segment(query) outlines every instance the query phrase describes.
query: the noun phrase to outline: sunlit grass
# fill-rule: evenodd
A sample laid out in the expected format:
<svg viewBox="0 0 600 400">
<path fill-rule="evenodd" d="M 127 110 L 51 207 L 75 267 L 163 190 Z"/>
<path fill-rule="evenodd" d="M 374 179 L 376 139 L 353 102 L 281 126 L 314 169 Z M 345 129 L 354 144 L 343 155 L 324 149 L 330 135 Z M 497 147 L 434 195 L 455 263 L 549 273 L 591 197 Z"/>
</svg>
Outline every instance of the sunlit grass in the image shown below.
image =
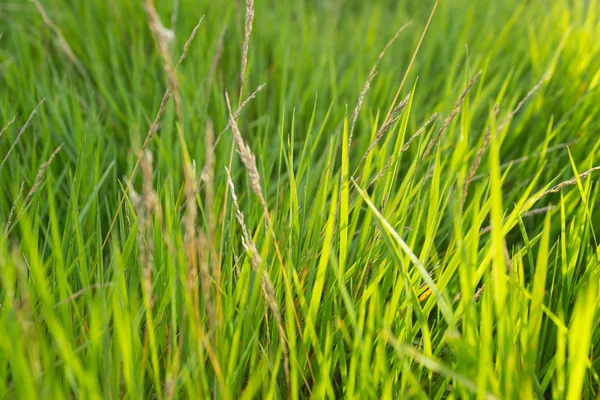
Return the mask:
<svg viewBox="0 0 600 400">
<path fill-rule="evenodd" d="M 0 4 L 0 167 L 0 398 L 464 398 L 597 398 L 600 388 L 599 270 L 600 250 L 597 240 L 600 150 L 600 3 L 596 0 L 542 2 L 400 1 L 162 1 L 153 2 L 36 0 Z"/>
</svg>

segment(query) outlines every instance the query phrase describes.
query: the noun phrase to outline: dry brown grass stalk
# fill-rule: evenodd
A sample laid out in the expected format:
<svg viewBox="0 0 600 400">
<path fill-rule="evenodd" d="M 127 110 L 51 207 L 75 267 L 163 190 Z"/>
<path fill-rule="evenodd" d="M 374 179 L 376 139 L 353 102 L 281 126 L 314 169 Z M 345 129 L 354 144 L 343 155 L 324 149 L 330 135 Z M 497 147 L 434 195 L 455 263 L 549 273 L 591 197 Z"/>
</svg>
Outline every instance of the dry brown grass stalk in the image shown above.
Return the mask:
<svg viewBox="0 0 600 400">
<path fill-rule="evenodd" d="M 196 229 L 197 209 L 196 202 L 197 186 L 196 188 L 195 169 L 188 165 L 185 169 L 185 185 L 186 215 L 184 219 L 184 224 L 186 229 L 185 238 L 185 249 L 188 266 L 188 290 L 195 295 L 194 304 L 198 304 L 199 298 L 196 294 L 197 293 L 198 271 L 200 272 L 200 282 L 202 286 L 202 295 L 204 302 L 210 331 L 214 327 L 215 323 L 215 318 L 214 305 L 212 300 L 211 285 L 212 280 L 206 260 L 208 244 L 205 235 Z"/>
<path fill-rule="evenodd" d="M 479 149 L 474 162 L 469 171 L 466 179 L 461 202 L 461 208 L 464 207 L 469 187 L 474 178 L 491 138 L 491 126 L 487 126 L 481 147 Z M 543 83 L 545 81 L 550 77 L 550 73 L 546 73 L 540 80 L 521 100 L 511 112 L 496 129 L 500 132 L 505 129 L 512 119 L 520 110 L 527 101 L 539 90 Z M 496 104 L 493 111 L 493 117 L 494 119 L 498 116 L 499 109 L 498 105 Z"/>
<path fill-rule="evenodd" d="M 401 153 L 407 151 L 412 142 L 422 134 L 432 122 L 436 119 L 438 113 L 434 113 L 421 127 L 416 133 L 412 135 L 406 143 L 405 143 L 401 149 Z"/>
<path fill-rule="evenodd" d="M 538 198 L 538 200 L 544 197 L 549 194 L 558 192 L 562 189 L 569 186 L 576 184 L 578 180 L 581 180 L 586 178 L 595 171 L 600 170 L 600 166 L 596 166 L 578 175 L 578 177 L 574 177 L 558 184 L 542 193 Z"/>
<path fill-rule="evenodd" d="M 153 186 L 152 154 L 146 150 L 141 166 L 142 172 L 142 192 L 141 203 L 138 210 L 139 220 L 139 242 L 138 240 L 140 262 L 142 269 L 142 283 L 149 312 L 153 308 L 152 293 L 152 269 L 154 248 L 152 222 L 151 216 L 153 211 L 156 210 L 158 203 L 158 198 Z"/>
<path fill-rule="evenodd" d="M 187 266 L 187 289 L 192 298 L 192 303 L 197 307 L 199 300 L 197 285 L 199 272 L 198 261 L 198 252 L 196 228 L 196 223 L 197 211 L 195 201 L 196 192 L 193 174 L 190 166 L 186 164 L 184 173 L 185 179 L 185 185 L 184 189 L 185 195 L 186 212 L 184 218 L 185 233 L 184 242 Z"/>
<path fill-rule="evenodd" d="M 204 300 L 206 313 L 208 318 L 208 325 L 209 331 L 213 330 L 215 323 L 215 306 L 213 300 L 211 287 L 212 287 L 212 279 L 208 263 L 209 250 L 208 249 L 210 245 L 205 234 L 199 231 L 198 236 L 199 266 L 201 281 L 203 298 Z"/>
<path fill-rule="evenodd" d="M 229 161 L 228 163 L 230 169 L 232 167 L 235 145 L 235 139 L 231 144 L 230 152 L 229 157 Z M 220 217 L 221 221 L 224 221 L 227 206 L 227 202 L 223 202 L 223 206 L 222 208 Z M 230 118 L 227 125 L 217 138 L 215 145 L 216 146 L 219 141 L 221 135 L 231 124 L 231 120 Z M 240 98 L 238 101 L 239 107 L 238 105 L 238 110 L 242 108 L 243 103 L 241 103 L 242 96 L 242 86 L 240 89 Z M 225 198 L 227 198 L 227 193 L 230 188 L 226 187 L 225 192 Z M 225 227 L 223 223 L 221 233 L 223 235 Z M 265 225 L 267 228 L 267 217 L 265 217 Z M 229 103 L 228 113 L 231 114 L 230 108 L 231 108 Z M 233 121 L 237 122 L 237 116 Z M 221 243 L 221 251 L 222 249 L 223 241 Z M 259 89 L 263 89 L 260 86 Z"/>
<path fill-rule="evenodd" d="M 382 177 L 389 168 L 391 165 L 394 157 L 392 155 L 388 160 L 384 166 L 378 173 L 369 183 L 366 187 L 365 190 L 369 189 L 374 183 Z M 358 184 L 358 179 L 357 182 Z"/>
<path fill-rule="evenodd" d="M 473 297 L 473 301 L 477 301 L 481 296 L 483 293 L 484 285 L 482 285 L 482 286 L 478 288 Z"/>
<path fill-rule="evenodd" d="M 555 209 L 557 207 L 550 204 L 550 205 L 543 207 L 530 210 L 522 214 L 521 215 L 522 218 L 531 217 L 536 215 L 543 214 L 547 213 L 547 212 Z M 482 235 L 490 232 L 493 226 L 489 225 L 479 230 L 479 235 Z M 541 198 L 540 196 L 538 200 Z"/>
<path fill-rule="evenodd" d="M 193 29 L 185 44 L 182 52 L 178 61 L 176 65 L 176 69 L 183 62 L 194 39 L 200 26 L 204 20 L 205 16 L 202 16 L 197 23 Z"/>
<path fill-rule="evenodd" d="M 158 111 L 153 122 L 151 124 L 141 149 L 138 154 L 134 167 L 127 181 L 124 192 L 122 196 L 108 231 L 105 237 L 102 246 L 102 250 L 106 245 L 111 233 L 128 193 L 131 191 L 131 183 L 141 163 L 148 145 L 158 129 L 159 124 L 166 107 L 166 105 L 172 93 L 171 88 L 168 88 L 164 94 Z"/>
<path fill-rule="evenodd" d="M 17 116 L 17 114 L 15 114 L 11 120 L 9 120 L 7 124 L 0 130 L 0 137 L 2 137 L 2 136 L 7 129 L 14 123 Z"/>
<path fill-rule="evenodd" d="M 245 78 L 248 60 L 248 54 L 250 35 L 251 35 L 254 16 L 254 0 L 246 0 L 245 16 L 244 39 L 242 47 L 241 66 L 241 71 L 240 76 L 241 80 L 240 93 L 240 102 L 242 96 L 245 83 Z"/>
<path fill-rule="evenodd" d="M 468 190 L 471 183 L 475 174 L 479 167 L 483 156 L 486 150 L 491 138 L 491 125 L 488 125 L 485 132 L 482 144 L 478 151 L 474 162 L 470 168 L 468 172 L 463 191 L 461 202 L 461 209 L 463 208 L 468 194 Z M 496 103 L 493 110 L 493 118 L 495 119 L 499 112 L 499 107 Z"/>
<path fill-rule="evenodd" d="M 25 182 L 23 181 L 20 186 L 20 188 L 17 196 L 14 201 L 9 213 L 6 224 L 4 232 L 4 235 L 7 236 L 12 222 L 12 218 L 14 214 L 18 201 L 22 196 Z"/>
<path fill-rule="evenodd" d="M 250 101 L 257 97 L 258 93 L 263 90 L 267 83 L 263 83 L 247 98 L 240 105 L 233 114 L 234 120 L 236 121 L 244 108 Z M 216 146 L 218 145 L 223 134 L 230 128 L 231 124 L 230 118 L 228 120 L 226 126 L 220 131 L 213 143 L 211 147 L 211 152 L 214 152 L 216 150 Z M 205 165 L 200 175 L 203 176 L 206 172 L 207 165 Z"/>
<path fill-rule="evenodd" d="M 349 147 L 350 147 L 356 122 L 363 103 L 365 97 L 370 87 L 371 82 L 377 73 L 377 68 L 380 62 L 383 58 L 385 54 L 388 49 L 397 39 L 402 31 L 407 27 L 412 24 L 412 21 L 409 21 L 397 30 L 393 37 L 389 41 L 380 53 L 375 63 L 370 71 L 368 76 L 359 95 L 351 120 L 351 127 L 349 133 Z"/>
<path fill-rule="evenodd" d="M 45 99 L 42 99 L 33 110 L 30 114 L 28 118 L 23 126 L 19 132 L 16 138 L 12 144 L 3 160 L 0 164 L 0 171 L 10 155 L 16 146 L 20 141 L 23 134 L 29 125 L 34 116 L 37 112 L 40 106 L 44 103 Z"/>
<path fill-rule="evenodd" d="M 395 107 L 390 115 L 380 128 L 372 141 L 360 160 L 355 170 L 353 175 L 355 175 L 359 168 L 366 159 L 370 153 L 380 141 L 393 124 L 396 123 L 399 118 L 401 112 L 407 105 L 410 98 L 411 93 L 409 93 L 402 102 L 401 102 Z"/>
<path fill-rule="evenodd" d="M 227 91 L 225 95 L 227 105 L 229 113 L 229 120 L 233 133 L 234 141 L 237 146 L 236 149 L 239 156 L 247 171 L 250 182 L 250 186 L 252 190 L 258 198 L 262 206 L 265 218 L 265 225 L 270 227 L 270 215 L 268 210 L 267 203 L 263 195 L 260 180 L 260 176 L 256 164 L 256 159 L 249 146 L 244 141 L 238 128 L 237 123 L 233 115 L 229 98 Z"/>
<path fill-rule="evenodd" d="M 387 132 L 394 123 L 398 121 L 400 114 L 407 106 L 410 99 L 411 93 L 409 92 L 402 102 L 399 103 L 392 111 L 392 112 L 388 118 L 384 123 L 380 129 L 378 135 Z"/>
<path fill-rule="evenodd" d="M 144 7 L 147 16 L 148 24 L 154 36 L 163 64 L 172 93 L 174 100 L 177 118 L 181 125 L 183 119 L 182 110 L 182 103 L 177 75 L 171 57 L 169 50 L 170 44 L 174 39 L 174 33 L 163 26 L 154 4 L 153 0 L 145 0 Z M 181 57 L 183 57 L 187 49 L 185 47 Z M 191 34 L 195 36 L 195 29 Z"/>
<path fill-rule="evenodd" d="M 207 210 L 212 210 L 214 206 L 214 184 L 215 156 L 212 149 L 214 144 L 214 125 L 210 119 L 206 121 L 205 138 L 206 165 L 200 178 L 204 184 L 206 206 Z M 220 320 L 222 313 L 222 308 L 220 292 L 221 272 L 217 253 L 214 244 L 214 240 L 216 233 L 216 222 L 213 213 L 207 213 L 207 226 L 208 224 L 207 237 L 208 249 L 212 275 L 215 282 L 216 289 L 216 315 Z"/>
<path fill-rule="evenodd" d="M 166 90 L 164 94 L 154 120 L 150 126 L 142 147 L 139 152 L 133 169 L 129 177 L 128 182 L 132 181 L 139 167 L 145 151 L 151 140 L 154 136 L 158 129 L 160 121 L 165 110 L 168 101 L 173 93 L 173 89 L 170 85 Z M 116 223 L 119 213 L 122 208 L 131 186 L 130 182 L 126 186 L 118 206 L 102 244 L 102 249 L 104 249 L 107 243 L 111 233 Z M 185 59 L 185 50 L 190 48 L 188 44 L 187 49 L 184 47 L 180 60 Z"/>
<path fill-rule="evenodd" d="M 233 114 L 234 119 L 237 121 L 238 118 L 244 108 L 249 102 L 257 97 L 258 93 L 262 91 L 266 85 L 266 83 L 262 83 L 264 84 L 259 85 L 255 91 L 243 101 Z M 229 124 L 225 129 L 231 124 L 229 122 Z"/>
<path fill-rule="evenodd" d="M 468 84 L 455 103 L 451 112 L 446 118 L 440 128 L 436 134 L 429 143 L 428 147 L 423 155 L 423 159 L 427 157 L 439 139 L 444 130 L 446 129 L 460 111 L 466 97 L 469 92 L 474 84 L 483 72 L 479 71 L 475 75 Z"/>
<path fill-rule="evenodd" d="M 520 110 L 525 103 L 539 90 L 544 82 L 551 76 L 550 71 L 543 76 L 540 80 L 526 95 L 517 105 L 513 110 L 503 121 L 497 128 L 498 132 L 502 131 L 508 124 L 512 119 Z"/>
<path fill-rule="evenodd" d="M 277 302 L 275 289 L 266 269 L 263 269 L 261 280 L 261 289 L 275 320 L 280 337 L 280 344 L 284 359 L 284 370 L 286 377 L 286 381 L 289 382 L 289 361 L 287 345 L 287 337 L 284 328 L 279 306 Z M 225 167 L 229 186 L 234 207 L 235 215 L 242 230 L 242 243 L 247 253 L 249 253 L 252 269 L 257 273 L 259 273 L 262 260 L 254 242 L 248 231 L 243 214 L 239 206 L 235 192 L 235 188 L 228 169 Z"/>
<path fill-rule="evenodd" d="M 162 225 L 162 217 L 158 195 L 154 189 L 153 184 L 153 178 L 152 155 L 151 151 L 145 151 L 141 165 L 142 173 L 142 191 L 141 200 L 138 204 L 138 254 L 141 272 L 141 283 L 143 303 L 145 314 L 144 342 L 143 359 L 147 359 L 147 351 L 151 351 L 151 358 L 154 369 L 154 379 L 158 384 L 161 374 L 158 362 L 158 355 L 149 349 L 156 348 L 156 337 L 154 332 L 155 326 L 153 311 L 155 303 L 152 287 L 154 256 L 154 233 L 153 214 L 158 226 Z M 162 397 L 161 391 L 162 387 L 159 387 L 158 397 Z"/>
<path fill-rule="evenodd" d="M 71 63 L 72 63 L 81 75 L 86 78 L 90 78 L 86 70 L 81 62 L 77 57 L 70 46 L 60 30 L 53 22 L 49 17 L 41 3 L 37 0 L 29 0 L 34 4 L 38 11 L 44 22 L 51 30 L 55 37 L 56 43 L 59 50 L 63 52 Z"/>
<path fill-rule="evenodd" d="M 62 145 L 55 149 L 49 158 L 46 162 L 42 163 L 37 173 L 34 183 L 24 199 L 23 205 L 26 206 L 35 193 L 39 190 L 45 172 L 52 162 L 56 155 L 61 151 Z"/>
<path fill-rule="evenodd" d="M 227 393 L 221 368 L 211 344 L 211 340 L 205 332 L 202 323 L 199 304 L 200 298 L 198 283 L 198 277 L 201 276 L 202 294 L 208 321 L 209 332 L 215 325 L 215 319 L 214 304 L 212 300 L 211 285 L 211 278 L 206 259 L 208 244 L 204 234 L 196 229 L 197 210 L 196 199 L 197 189 L 195 162 L 191 165 L 186 165 L 184 173 L 185 181 L 184 189 L 186 212 L 183 223 L 185 227 L 184 248 L 187 264 L 186 288 L 192 307 L 191 317 L 195 319 L 197 328 L 196 332 L 198 343 L 198 348 L 200 352 L 205 349 L 216 374 L 216 378 L 223 392 Z"/>
<path fill-rule="evenodd" d="M 271 219 L 267 204 L 262 192 L 262 188 L 260 182 L 260 176 L 256 164 L 256 160 L 250 148 L 244 141 L 238 128 L 235 115 L 232 111 L 228 93 L 224 92 L 229 115 L 229 124 L 232 128 L 234 138 L 234 142 L 238 154 L 248 173 L 251 188 L 259 200 L 263 209 L 265 226 L 271 235 L 281 270 L 282 275 L 287 287 L 290 283 L 285 271 L 283 259 L 279 246 L 271 225 Z M 289 388 L 289 361 L 287 357 L 287 347 L 281 347 L 284 354 L 284 370 L 287 384 Z M 284 341 L 287 340 L 283 328 L 280 317 L 276 313 L 275 317 L 278 323 L 278 328 L 283 339 L 282 346 L 286 346 Z M 294 314 L 299 331 L 301 331 L 300 322 L 297 314 L 294 308 Z M 240 109 L 250 99 L 240 105 Z"/>
<path fill-rule="evenodd" d="M 549 211 L 553 210 L 557 207 L 551 204 L 549 205 L 544 207 L 533 209 L 522 214 L 522 217 L 528 217 L 541 214 L 545 214 Z"/>
<path fill-rule="evenodd" d="M 255 91 L 248 97 L 243 101 L 233 114 L 234 120 L 237 121 L 243 110 L 247 105 L 251 101 L 256 98 L 259 93 L 266 87 L 266 83 L 262 83 L 264 84 L 259 85 Z M 231 121 L 228 119 L 226 126 L 220 131 L 215 140 L 212 149 L 214 151 L 219 143 L 222 136 L 231 126 Z"/>
</svg>

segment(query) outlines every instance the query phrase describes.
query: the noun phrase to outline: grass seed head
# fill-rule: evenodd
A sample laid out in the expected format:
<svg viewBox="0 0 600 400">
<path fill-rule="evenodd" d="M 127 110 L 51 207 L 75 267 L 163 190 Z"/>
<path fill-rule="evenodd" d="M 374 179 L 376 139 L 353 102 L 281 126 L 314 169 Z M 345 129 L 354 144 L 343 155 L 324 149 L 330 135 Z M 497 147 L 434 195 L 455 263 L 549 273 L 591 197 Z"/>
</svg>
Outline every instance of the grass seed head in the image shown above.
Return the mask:
<svg viewBox="0 0 600 400">
<path fill-rule="evenodd" d="M 422 158 L 426 158 L 430 153 L 433 148 L 438 141 L 440 137 L 444 130 L 448 127 L 455 117 L 460 111 L 463 103 L 475 82 L 476 82 L 483 72 L 479 71 L 470 81 L 465 89 L 461 94 L 455 103 L 452 110 L 448 116 L 447 116 L 442 125 L 434 137 L 430 142 Z"/>
</svg>

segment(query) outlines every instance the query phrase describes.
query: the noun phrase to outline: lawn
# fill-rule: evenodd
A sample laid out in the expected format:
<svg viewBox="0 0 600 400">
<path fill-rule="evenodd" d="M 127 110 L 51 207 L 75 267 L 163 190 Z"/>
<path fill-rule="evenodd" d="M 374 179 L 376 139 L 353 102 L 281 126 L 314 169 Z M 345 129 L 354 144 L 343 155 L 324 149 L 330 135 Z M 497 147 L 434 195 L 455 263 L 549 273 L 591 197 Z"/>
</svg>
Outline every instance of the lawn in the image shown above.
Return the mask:
<svg viewBox="0 0 600 400">
<path fill-rule="evenodd" d="M 157 398 L 362 398 L 593 399 L 600 395 L 600 208 L 600 1 L 336 0 L 6 0 L 0 7 L 0 398 Z"/>
</svg>

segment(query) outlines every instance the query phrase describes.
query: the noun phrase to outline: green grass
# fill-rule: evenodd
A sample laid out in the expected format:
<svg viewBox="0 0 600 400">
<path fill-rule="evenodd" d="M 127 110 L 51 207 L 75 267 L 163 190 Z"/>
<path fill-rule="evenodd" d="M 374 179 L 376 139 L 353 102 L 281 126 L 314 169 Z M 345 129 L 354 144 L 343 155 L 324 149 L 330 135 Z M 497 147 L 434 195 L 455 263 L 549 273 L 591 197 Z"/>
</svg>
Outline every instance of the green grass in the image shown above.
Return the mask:
<svg viewBox="0 0 600 400">
<path fill-rule="evenodd" d="M 516 1 L 440 1 L 426 30 L 434 1 L 257 0 L 243 87 L 240 76 L 246 7 L 243 1 L 155 1 L 162 23 L 176 32 L 165 58 L 175 64 L 194 26 L 205 16 L 176 74 L 181 111 L 171 98 L 145 154 L 140 152 L 170 81 L 141 1 L 41 1 L 45 16 L 32 1 L 19 0 L 0 3 L 0 127 L 17 117 L 0 137 L 0 321 L 0 398 L 427 398 L 596 398 L 600 392 L 600 322 L 599 172 L 589 170 L 600 164 L 600 6 L 599 0 Z M 354 125 L 354 107 L 378 55 L 399 28 L 411 20 L 381 60 Z M 267 85 L 243 109 L 236 122 L 245 143 L 235 143 L 224 95 L 228 91 L 234 111 L 262 83 Z M 229 169 L 240 211 L 236 212 L 225 166 Z M 407 145 L 414 134 L 437 111 L 437 118 Z M 519 102 L 541 81 L 540 85 L 510 119 Z M 380 130 L 391 114 L 394 122 L 382 136 Z M 19 137 L 32 110 L 44 100 Z M 391 111 L 407 97 L 402 111 Z M 481 71 L 468 92 L 464 88 Z"/>
</svg>

